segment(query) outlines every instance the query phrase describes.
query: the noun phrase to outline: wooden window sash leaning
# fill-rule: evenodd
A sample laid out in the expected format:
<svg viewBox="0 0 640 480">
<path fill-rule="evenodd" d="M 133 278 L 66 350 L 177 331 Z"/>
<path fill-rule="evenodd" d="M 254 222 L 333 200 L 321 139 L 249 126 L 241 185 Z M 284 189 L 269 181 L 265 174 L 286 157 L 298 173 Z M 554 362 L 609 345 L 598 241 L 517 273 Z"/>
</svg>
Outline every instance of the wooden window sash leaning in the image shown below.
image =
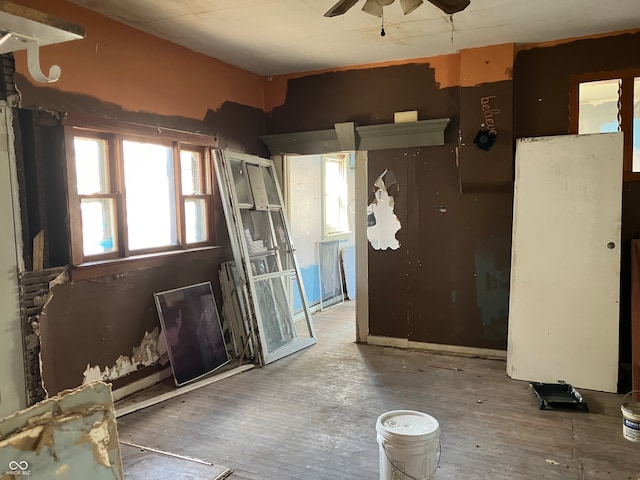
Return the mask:
<svg viewBox="0 0 640 480">
<path fill-rule="evenodd" d="M 620 80 L 621 84 L 618 102 L 618 117 L 620 125 L 620 131 L 624 132 L 623 149 L 623 181 L 640 181 L 640 172 L 633 172 L 633 154 L 634 94 L 639 95 L 634 90 L 634 80 L 640 77 L 640 69 L 628 69 L 575 75 L 571 76 L 569 114 L 569 133 L 578 134 L 579 111 L 580 105 L 579 91 L 581 83 L 608 80 Z"/>
<path fill-rule="evenodd" d="M 67 174 L 67 182 L 72 264 L 80 268 L 110 265 L 105 271 L 114 272 L 113 263 L 126 262 L 139 268 L 142 263 L 153 263 L 154 257 L 161 257 L 160 264 L 166 263 L 166 255 L 215 248 L 214 195 L 215 182 L 210 150 L 216 146 L 216 139 L 210 136 L 142 125 L 100 120 L 77 116 L 64 120 Z M 175 223 L 168 228 L 174 232 L 172 239 L 160 246 L 130 248 L 125 175 L 125 155 L 123 147 L 125 141 L 159 146 L 158 152 L 166 153 L 167 206 L 171 211 L 162 216 L 165 222 Z M 104 168 L 98 169 L 100 178 L 92 183 L 101 184 L 100 191 L 78 193 L 78 176 L 75 149 L 75 138 L 95 140 L 105 146 Z M 104 218 L 108 218 L 113 226 L 112 242 L 106 242 L 105 251 L 97 252 L 86 252 L 83 238 L 82 201 L 89 205 L 93 200 L 102 206 L 102 228 L 110 231 Z M 189 152 L 196 158 L 198 191 L 186 193 L 182 191 L 181 151 Z M 187 242 L 185 202 L 192 202 L 199 207 L 196 217 L 204 219 L 204 225 L 196 224 L 198 234 L 195 241 Z M 146 191 L 137 190 L 136 199 L 144 198 Z M 163 157 L 159 156 L 160 161 L 157 165 L 161 167 Z M 148 213 L 153 218 L 153 211 Z"/>
</svg>

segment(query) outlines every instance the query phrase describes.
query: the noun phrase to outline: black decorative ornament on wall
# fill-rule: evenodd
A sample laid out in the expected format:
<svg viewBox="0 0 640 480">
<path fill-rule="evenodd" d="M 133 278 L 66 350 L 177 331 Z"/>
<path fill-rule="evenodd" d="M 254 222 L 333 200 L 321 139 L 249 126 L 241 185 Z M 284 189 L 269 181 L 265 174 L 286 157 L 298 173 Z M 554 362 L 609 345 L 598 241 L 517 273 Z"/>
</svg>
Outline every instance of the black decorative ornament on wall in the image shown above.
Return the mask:
<svg viewBox="0 0 640 480">
<path fill-rule="evenodd" d="M 492 147 L 495 142 L 497 135 L 496 134 L 484 129 L 479 129 L 473 141 L 474 145 L 479 148 L 485 151 L 489 151 Z"/>
</svg>

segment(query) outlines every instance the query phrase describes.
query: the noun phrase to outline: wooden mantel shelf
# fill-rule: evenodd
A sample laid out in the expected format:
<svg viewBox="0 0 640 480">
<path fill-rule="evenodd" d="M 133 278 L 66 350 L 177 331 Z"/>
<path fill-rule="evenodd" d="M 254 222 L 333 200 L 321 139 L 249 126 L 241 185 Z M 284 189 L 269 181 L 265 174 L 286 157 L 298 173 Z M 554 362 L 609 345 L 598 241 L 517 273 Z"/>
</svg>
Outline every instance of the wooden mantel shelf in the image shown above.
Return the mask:
<svg viewBox="0 0 640 480">
<path fill-rule="evenodd" d="M 449 118 L 436 119 L 399 123 L 364 126 L 359 126 L 353 122 L 335 124 L 334 129 L 278 134 L 261 136 L 260 140 L 267 145 L 272 155 L 281 154 L 319 154 L 340 151 L 363 150 L 372 150 L 429 146 L 444 144 L 444 134 L 446 127 L 451 123 Z"/>
</svg>

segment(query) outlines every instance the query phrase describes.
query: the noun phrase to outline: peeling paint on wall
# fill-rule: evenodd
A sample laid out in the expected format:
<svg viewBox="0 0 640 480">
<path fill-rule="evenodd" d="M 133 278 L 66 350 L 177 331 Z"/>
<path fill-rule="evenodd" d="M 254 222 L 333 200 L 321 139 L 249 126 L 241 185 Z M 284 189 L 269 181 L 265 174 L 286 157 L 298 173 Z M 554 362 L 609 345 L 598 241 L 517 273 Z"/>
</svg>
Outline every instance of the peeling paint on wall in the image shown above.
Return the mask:
<svg viewBox="0 0 640 480">
<path fill-rule="evenodd" d="M 46 296 L 42 305 L 43 312 L 52 299 L 54 295 L 53 290 L 55 286 L 63 284 L 69 282 L 69 274 L 68 269 L 66 269 L 55 278 L 49 282 L 49 291 Z"/>
<path fill-rule="evenodd" d="M 159 346 L 159 330 L 157 327 L 150 333 L 146 331 L 140 345 L 133 348 L 132 356 L 128 357 L 124 355 L 119 356 L 114 366 L 102 369 L 98 366 L 92 366 L 88 363 L 83 375 L 83 385 L 100 380 L 107 381 L 111 381 L 129 374 L 136 371 L 140 366 L 150 366 L 159 362 L 162 357 Z"/>
<path fill-rule="evenodd" d="M 75 389 L 64 391 L 60 395 L 50 398 L 0 421 L 0 469 L 9 468 L 1 478 L 6 479 L 28 476 L 35 478 L 44 478 L 108 480 L 122 480 L 123 474 L 115 415 L 110 386 L 101 381 Z"/>
<path fill-rule="evenodd" d="M 106 467 L 110 467 L 109 450 L 108 452 L 110 436 L 109 436 L 108 425 L 104 422 L 96 422 L 86 436 L 92 447 L 93 454 L 94 458 L 98 464 Z"/>
<path fill-rule="evenodd" d="M 367 210 L 367 237 L 372 247 L 377 250 L 397 249 L 401 246 L 395 235 L 401 228 L 401 224 L 394 212 L 395 202 L 395 196 L 399 189 L 394 173 L 389 170 L 385 170 L 377 179 L 374 183 L 373 188 L 373 199 L 369 204 Z"/>
</svg>

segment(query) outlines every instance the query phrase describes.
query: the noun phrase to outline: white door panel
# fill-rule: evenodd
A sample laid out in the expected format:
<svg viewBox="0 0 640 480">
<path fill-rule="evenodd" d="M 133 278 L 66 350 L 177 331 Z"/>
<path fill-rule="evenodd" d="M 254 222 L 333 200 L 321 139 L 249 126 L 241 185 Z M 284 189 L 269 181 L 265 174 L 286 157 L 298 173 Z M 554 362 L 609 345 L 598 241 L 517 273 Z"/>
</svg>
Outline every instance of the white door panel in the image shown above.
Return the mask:
<svg viewBox="0 0 640 480">
<path fill-rule="evenodd" d="M 547 382 L 565 381 L 577 387 L 612 392 L 616 392 L 618 371 L 619 294 L 622 166 L 622 133 L 578 135 L 521 139 L 517 142 L 507 366 L 507 372 L 514 379 Z"/>
</svg>

